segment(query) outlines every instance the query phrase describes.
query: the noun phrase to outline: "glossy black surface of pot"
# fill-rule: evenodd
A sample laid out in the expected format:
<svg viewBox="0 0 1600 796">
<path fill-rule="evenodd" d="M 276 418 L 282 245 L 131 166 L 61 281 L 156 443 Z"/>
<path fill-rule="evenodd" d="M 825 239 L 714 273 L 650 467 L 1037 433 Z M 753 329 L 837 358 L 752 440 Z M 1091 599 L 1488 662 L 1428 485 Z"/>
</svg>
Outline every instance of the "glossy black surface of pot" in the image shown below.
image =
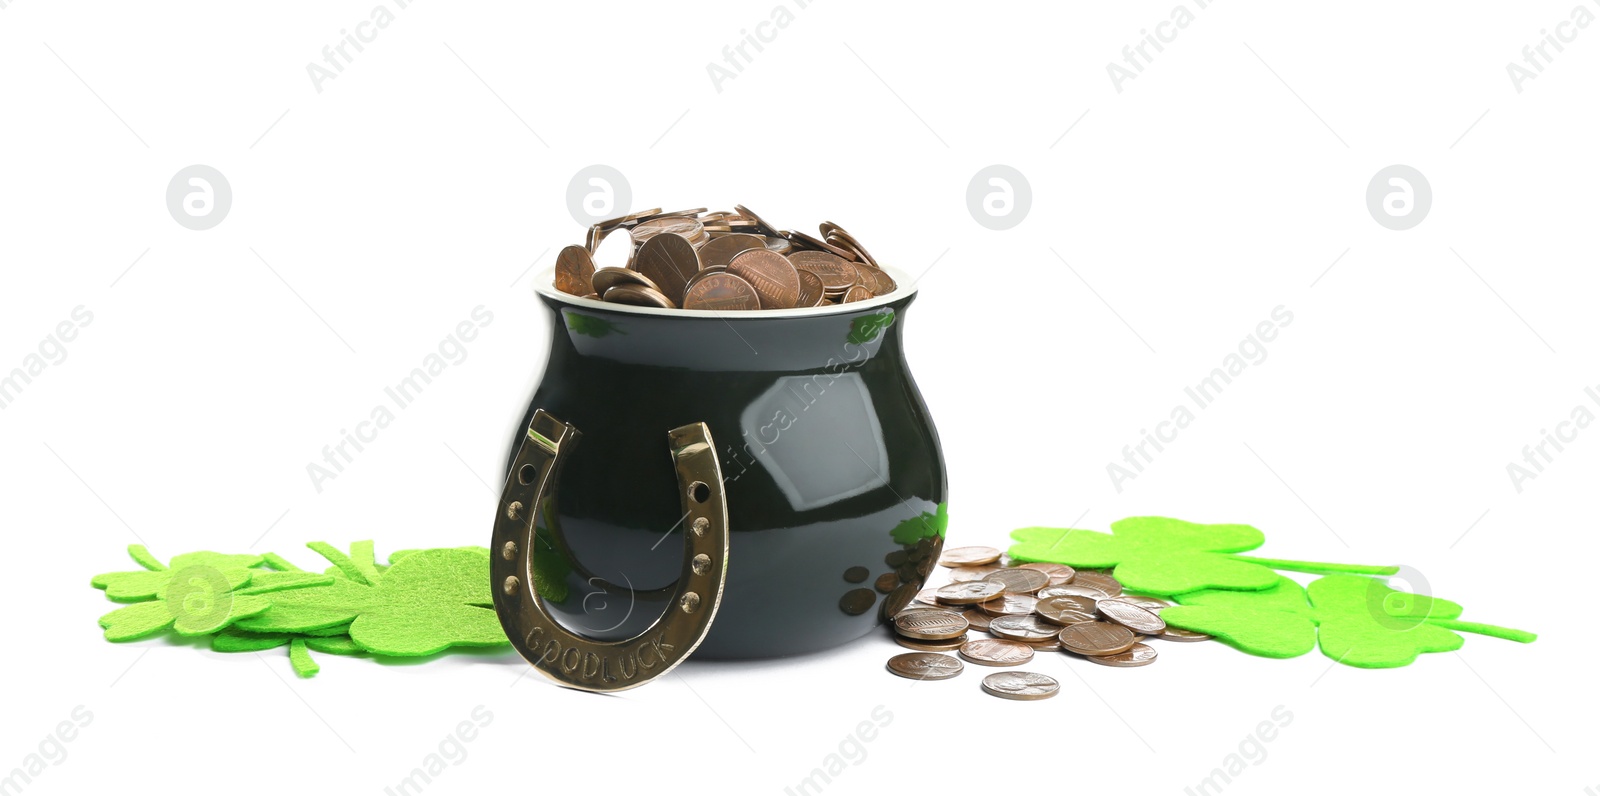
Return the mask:
<svg viewBox="0 0 1600 796">
<path fill-rule="evenodd" d="M 667 430 L 697 421 L 708 424 L 721 462 L 731 531 L 726 588 L 718 615 L 697 656 L 724 658 L 770 657 L 818 651 L 860 637 L 914 596 L 937 561 L 945 523 L 945 470 L 935 429 L 904 360 L 901 338 L 906 308 L 914 295 L 801 317 L 728 313 L 725 317 L 643 312 L 540 292 L 553 320 L 546 369 L 520 427 L 540 408 L 577 427 L 582 436 L 569 455 L 545 518 L 550 537 L 536 547 L 536 566 L 551 613 L 573 630 L 604 641 L 631 637 L 661 615 L 682 563 L 682 507 L 667 445 Z"/>
</svg>

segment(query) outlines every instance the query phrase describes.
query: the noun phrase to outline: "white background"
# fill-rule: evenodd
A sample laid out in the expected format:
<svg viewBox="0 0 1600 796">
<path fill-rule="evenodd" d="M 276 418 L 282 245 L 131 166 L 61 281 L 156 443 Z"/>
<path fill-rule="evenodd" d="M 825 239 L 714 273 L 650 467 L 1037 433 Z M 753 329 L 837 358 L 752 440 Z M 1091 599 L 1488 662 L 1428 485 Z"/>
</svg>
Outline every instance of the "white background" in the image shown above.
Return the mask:
<svg viewBox="0 0 1600 796">
<path fill-rule="evenodd" d="M 1589 600 L 1600 431 L 1585 430 L 1518 493 L 1507 467 L 1600 386 L 1593 217 L 1600 29 L 1585 29 L 1518 93 L 1505 67 L 1571 15 L 1576 0 L 1489 5 L 1213 3 L 1118 93 L 1106 69 L 1180 0 L 1105 5 L 813 3 L 718 91 L 706 70 L 780 2 L 410 5 L 319 93 L 306 70 L 379 0 L 311 4 L 4 2 L 0 15 L 0 371 L 16 367 L 80 304 L 94 320 L 0 415 L 8 645 L 0 774 L 17 765 L 80 704 L 94 717 L 26 793 L 179 786 L 379 793 L 399 782 L 482 704 L 494 717 L 427 793 L 490 789 L 777 793 L 795 787 L 881 704 L 893 717 L 826 792 L 997 785 L 1016 771 L 1033 787 L 1180 793 L 1202 780 L 1280 704 L 1294 717 L 1227 793 L 1512 789 L 1575 794 L 1597 787 Z M 281 652 L 229 656 L 163 641 L 108 645 L 94 621 L 112 606 L 87 584 L 92 573 L 129 568 L 122 548 L 141 539 L 161 558 L 196 549 L 275 551 L 310 566 L 305 541 L 377 539 L 380 549 L 486 543 L 496 470 L 541 364 L 545 324 L 527 273 L 582 236 L 564 198 L 569 178 L 595 162 L 621 170 L 639 208 L 750 205 L 783 227 L 840 221 L 885 261 L 924 278 L 905 327 L 912 364 L 945 440 L 954 544 L 1005 544 L 1008 530 L 1033 524 L 1097 528 L 1136 513 L 1254 524 L 1268 533 L 1264 556 L 1409 565 L 1415 584 L 1466 605 L 1466 618 L 1540 631 L 1533 646 L 1471 636 L 1463 649 L 1383 672 L 1337 667 L 1319 653 L 1288 661 L 1252 658 L 1217 644 L 1163 645 L 1155 667 L 1117 671 L 1046 655 L 1029 667 L 1062 680 L 1057 699 L 1022 704 L 983 696 L 978 666 L 953 681 L 914 684 L 882 670 L 899 647 L 877 636 L 822 655 L 756 664 L 688 663 L 666 681 L 609 699 L 550 687 L 514 656 L 454 656 L 410 667 L 323 655 L 318 678 L 294 679 Z M 305 471 L 480 304 L 494 320 L 442 376 L 319 495 Z M 1280 304 L 1295 320 L 1210 408 L 1119 492 L 1105 471 Z M 234 190 L 230 214 L 211 231 L 186 230 L 165 209 L 167 181 L 196 162 L 220 169 Z M 1421 170 L 1434 192 L 1429 216 L 1408 232 L 1380 227 L 1364 202 L 1368 180 L 1396 162 Z M 967 181 L 995 162 L 1021 170 L 1033 188 L 1029 214 L 1010 231 L 986 230 L 967 213 Z"/>
</svg>

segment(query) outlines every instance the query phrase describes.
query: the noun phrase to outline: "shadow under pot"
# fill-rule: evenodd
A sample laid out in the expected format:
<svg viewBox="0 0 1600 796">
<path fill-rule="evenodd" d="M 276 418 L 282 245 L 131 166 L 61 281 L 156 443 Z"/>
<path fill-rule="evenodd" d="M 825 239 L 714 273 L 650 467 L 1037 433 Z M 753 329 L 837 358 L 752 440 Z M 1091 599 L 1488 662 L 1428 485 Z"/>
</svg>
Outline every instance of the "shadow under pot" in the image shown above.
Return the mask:
<svg viewBox="0 0 1600 796">
<path fill-rule="evenodd" d="M 554 451 L 549 435 L 564 434 L 558 478 L 552 477 L 531 522 L 529 559 L 518 569 L 552 619 L 576 636 L 608 643 L 639 636 L 670 611 L 714 610 L 715 616 L 695 654 L 707 658 L 754 658 L 796 655 L 822 650 L 859 638 L 911 601 L 938 561 L 946 525 L 946 475 L 937 433 L 905 360 L 901 335 L 914 292 L 904 274 L 888 269 L 902 288 L 863 302 L 807 309 L 721 313 L 636 307 L 579 298 L 553 290 L 550 270 L 535 277 L 552 325 L 546 367 L 512 443 L 507 490 L 538 477 L 517 453 L 533 440 Z M 698 576 L 702 562 L 686 559 L 685 536 L 705 528 L 705 517 L 689 518 L 702 505 L 725 509 L 727 550 L 720 604 L 689 605 L 679 580 Z M 716 455 L 700 459 L 716 476 L 686 476 L 680 435 L 688 433 Z"/>
</svg>

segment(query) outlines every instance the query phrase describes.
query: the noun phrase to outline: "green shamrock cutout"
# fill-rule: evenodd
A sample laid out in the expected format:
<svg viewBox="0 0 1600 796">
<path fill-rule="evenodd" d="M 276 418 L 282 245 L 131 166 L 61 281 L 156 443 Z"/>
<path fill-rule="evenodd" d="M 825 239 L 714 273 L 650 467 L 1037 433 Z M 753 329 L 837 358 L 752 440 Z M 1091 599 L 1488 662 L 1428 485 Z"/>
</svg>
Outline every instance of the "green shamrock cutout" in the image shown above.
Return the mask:
<svg viewBox="0 0 1600 796">
<path fill-rule="evenodd" d="M 121 642 L 147 637 L 170 627 L 180 636 L 200 636 L 218 632 L 240 620 L 266 612 L 273 604 L 264 594 L 331 582 L 331 578 L 299 573 L 262 573 L 242 568 L 220 569 L 205 565 L 193 565 L 167 571 L 169 576 L 154 600 L 136 603 L 106 614 L 99 619 L 108 641 Z M 241 588 L 254 581 L 252 588 Z"/>
<path fill-rule="evenodd" d="M 1035 527 L 1016 530 L 1010 535 L 1017 542 L 1008 552 L 1013 560 L 1046 562 L 1093 569 L 1114 568 L 1114 575 L 1128 590 L 1151 594 L 1170 595 L 1209 589 L 1257 591 L 1272 588 L 1280 576 L 1273 570 L 1391 575 L 1398 572 L 1398 567 L 1355 565 L 1256 558 L 1237 555 L 1260 546 L 1266 541 L 1262 532 L 1252 526 L 1239 524 L 1200 524 L 1162 517 L 1131 517 L 1112 523 L 1110 535 L 1089 530 Z"/>
<path fill-rule="evenodd" d="M 1223 590 L 1204 590 L 1176 596 L 1181 605 L 1162 609 L 1160 615 L 1169 625 L 1210 635 L 1236 648 L 1254 655 L 1277 658 L 1297 657 L 1311 651 L 1317 645 L 1317 626 L 1304 590 L 1298 583 L 1278 575 L 1274 585 L 1259 591 Z"/>
<path fill-rule="evenodd" d="M 128 554 L 145 570 L 104 573 L 93 577 L 90 584 L 105 591 L 108 598 L 120 602 L 135 602 L 155 599 L 169 583 L 177 572 L 194 567 L 208 567 L 223 571 L 241 570 L 260 565 L 264 557 L 257 555 L 229 555 L 203 551 L 176 556 L 167 564 L 163 564 L 142 545 L 135 544 L 128 547 Z"/>
<path fill-rule="evenodd" d="M 364 650 L 390 656 L 420 656 L 434 654 L 452 646 L 496 646 L 508 643 L 492 605 L 489 583 L 487 550 L 429 549 L 405 555 L 379 574 L 369 571 L 363 562 L 320 542 L 311 545 L 340 571 L 329 584 L 277 594 L 268 610 L 235 623 L 240 630 L 273 633 L 302 633 L 349 624 L 349 637 Z"/>
<path fill-rule="evenodd" d="M 313 651 L 342 655 L 359 655 L 366 651 L 345 635 L 320 636 L 271 633 L 259 633 L 229 628 L 212 637 L 212 649 L 221 652 L 258 652 L 288 645 L 291 668 L 302 678 L 312 677 L 320 671 L 320 667 L 309 653 Z"/>
<path fill-rule="evenodd" d="M 1305 654 L 1315 646 L 1338 663 L 1365 668 L 1386 668 L 1410 665 L 1420 654 L 1457 650 L 1464 642 L 1457 630 L 1528 643 L 1538 638 L 1531 632 L 1458 620 L 1463 608 L 1451 601 L 1395 590 L 1376 578 L 1337 574 L 1319 578 L 1304 589 L 1284 577 L 1268 589 L 1255 592 L 1216 590 L 1177 595 L 1179 605 L 1161 610 L 1162 619 L 1171 626 L 1208 634 L 1243 651 L 1262 656 L 1285 658 Z"/>
</svg>

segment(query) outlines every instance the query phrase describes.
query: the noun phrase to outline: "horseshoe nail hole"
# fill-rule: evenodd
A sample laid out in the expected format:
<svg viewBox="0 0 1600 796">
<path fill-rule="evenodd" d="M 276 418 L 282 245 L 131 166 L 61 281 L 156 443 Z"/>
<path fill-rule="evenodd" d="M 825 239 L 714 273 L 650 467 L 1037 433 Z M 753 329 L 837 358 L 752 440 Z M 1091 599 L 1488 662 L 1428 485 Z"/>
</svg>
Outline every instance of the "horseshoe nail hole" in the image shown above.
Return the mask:
<svg viewBox="0 0 1600 796">
<path fill-rule="evenodd" d="M 680 608 L 685 613 L 693 613 L 698 607 L 700 603 L 700 596 L 695 592 L 688 592 L 680 599 Z"/>
<path fill-rule="evenodd" d="M 691 560 L 692 571 L 697 575 L 704 575 L 709 571 L 711 563 L 709 555 L 704 554 L 698 554 Z"/>
<path fill-rule="evenodd" d="M 536 467 L 531 464 L 525 464 L 518 470 L 518 478 L 520 483 L 525 486 L 532 484 L 536 474 Z"/>
<path fill-rule="evenodd" d="M 508 505 L 506 513 L 508 519 L 514 520 L 518 518 L 520 512 L 523 507 L 521 501 L 515 501 Z"/>
<path fill-rule="evenodd" d="M 697 481 L 690 485 L 689 490 L 689 494 L 692 500 L 697 503 L 704 503 L 710 498 L 710 491 L 709 487 L 705 482 Z"/>
<path fill-rule="evenodd" d="M 502 555 L 503 559 L 509 561 L 514 559 L 517 553 L 518 547 L 515 541 L 506 541 L 502 548 Z"/>
<path fill-rule="evenodd" d="M 691 531 L 697 536 L 703 536 L 709 525 L 709 520 L 705 517 L 697 517 L 691 524 Z"/>
<path fill-rule="evenodd" d="M 508 576 L 503 583 L 503 589 L 506 595 L 515 595 L 520 584 L 519 579 L 515 576 Z"/>
</svg>

